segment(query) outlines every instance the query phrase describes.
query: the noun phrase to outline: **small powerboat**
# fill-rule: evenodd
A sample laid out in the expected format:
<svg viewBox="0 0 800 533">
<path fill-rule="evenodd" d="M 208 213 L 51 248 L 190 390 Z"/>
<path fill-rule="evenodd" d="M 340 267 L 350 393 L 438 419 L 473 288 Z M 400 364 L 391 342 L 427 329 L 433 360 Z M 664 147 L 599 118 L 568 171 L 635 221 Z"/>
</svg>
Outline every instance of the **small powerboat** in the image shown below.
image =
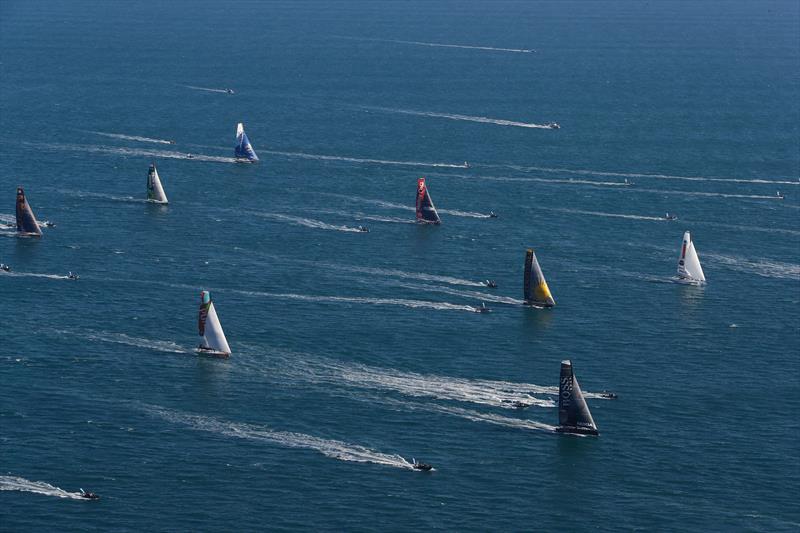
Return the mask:
<svg viewBox="0 0 800 533">
<path fill-rule="evenodd" d="M 495 281 L 493 280 L 485 280 L 484 283 L 485 286 L 489 288 L 497 288 L 497 285 Z"/>
<path fill-rule="evenodd" d="M 784 199 L 786 197 L 783 195 L 778 191 L 776 193 L 776 198 L 780 199 Z"/>
<path fill-rule="evenodd" d="M 71 271 L 68 274 L 67 278 L 71 280 L 78 280 L 79 278 L 79 276 Z"/>
<path fill-rule="evenodd" d="M 531 406 L 531 404 L 520 401 L 513 401 L 512 406 L 516 409 L 523 409 L 527 408 Z"/>
<path fill-rule="evenodd" d="M 10 266 L 3 263 L 0 263 L 0 270 L 7 272 L 10 272 L 11 270 Z"/>
<path fill-rule="evenodd" d="M 194 155 L 190 153 L 187 153 L 186 156 L 188 159 L 193 159 L 194 157 Z"/>
<path fill-rule="evenodd" d="M 489 216 L 491 218 L 498 218 L 498 215 L 492 211 L 490 211 Z"/>
<path fill-rule="evenodd" d="M 560 129 L 560 125 L 557 123 L 554 122 L 550 122 L 546 125 L 551 129 Z"/>
<path fill-rule="evenodd" d="M 49 221 L 45 221 L 43 224 L 44 226 L 49 228 L 53 228 L 56 226 L 55 223 Z"/>
<path fill-rule="evenodd" d="M 80 496 L 83 498 L 93 500 L 99 500 L 100 496 L 95 493 L 84 491 L 81 487 L 80 492 Z"/>
<path fill-rule="evenodd" d="M 481 303 L 481 307 L 476 308 L 475 311 L 477 313 L 485 314 L 491 312 L 491 308 L 486 307 L 485 303 Z"/>
<path fill-rule="evenodd" d="M 670 221 L 677 220 L 678 217 L 675 215 L 671 215 L 668 213 L 666 213 L 664 219 Z"/>
<path fill-rule="evenodd" d="M 429 471 L 433 470 L 433 469 L 432 465 L 426 463 L 418 462 L 414 459 L 412 459 L 413 463 L 413 468 L 417 470 L 425 471 Z"/>
<path fill-rule="evenodd" d="M 617 399 L 618 395 L 612 392 L 604 391 L 599 395 L 603 398 L 608 399 Z"/>
<path fill-rule="evenodd" d="M 369 232 L 370 230 L 365 226 L 358 226 L 357 229 L 361 232 Z"/>
<path fill-rule="evenodd" d="M 234 90 L 230 88 L 226 89 L 227 94 L 235 94 Z"/>
</svg>

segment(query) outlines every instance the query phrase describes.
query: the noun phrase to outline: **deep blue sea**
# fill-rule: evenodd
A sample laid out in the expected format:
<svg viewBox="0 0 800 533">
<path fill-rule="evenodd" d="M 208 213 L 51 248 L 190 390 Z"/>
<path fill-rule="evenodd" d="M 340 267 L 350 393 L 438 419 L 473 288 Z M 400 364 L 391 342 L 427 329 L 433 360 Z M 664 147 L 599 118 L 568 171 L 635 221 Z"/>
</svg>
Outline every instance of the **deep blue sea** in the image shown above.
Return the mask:
<svg viewBox="0 0 800 533">
<path fill-rule="evenodd" d="M 0 228 L 0 260 L 13 268 L 0 276 L 0 531 L 616 531 L 620 530 L 791 531 L 800 529 L 800 421 L 800 4 L 795 1 L 526 1 L 522 2 L 220 1 L 131 2 L 6 0 L 0 3 L 0 223 L 14 223 L 15 187 L 23 186 L 37 219 L 55 222 L 40 239 L 17 238 L 11 228 Z M 595 438 L 554 434 L 559 363 L 570 358 L 601 433 Z M 203 289 L 210 290 L 233 353 L 228 361 L 197 356 L 197 311 Z M 548 311 L 521 306 L 523 261 L 528 247 L 534 248 L 558 306 Z M 699 288 L 673 283 L 683 231 L 690 230 L 709 283 Z M 423 175 L 442 218 L 440 227 L 413 224 L 416 180 Z M 232 162 L 236 122 L 242 122 L 262 162 L 252 165 Z M 147 168 L 155 160 L 170 203 L 165 207 L 144 203 Z M 431 474 L 411 470 L 412 457 L 435 465 Z M 96 503 L 77 498 L 79 487 L 102 495 Z M 597 397 L 602 390 L 615 391 L 617 401 Z M 484 301 L 493 313 L 473 312 Z"/>
</svg>

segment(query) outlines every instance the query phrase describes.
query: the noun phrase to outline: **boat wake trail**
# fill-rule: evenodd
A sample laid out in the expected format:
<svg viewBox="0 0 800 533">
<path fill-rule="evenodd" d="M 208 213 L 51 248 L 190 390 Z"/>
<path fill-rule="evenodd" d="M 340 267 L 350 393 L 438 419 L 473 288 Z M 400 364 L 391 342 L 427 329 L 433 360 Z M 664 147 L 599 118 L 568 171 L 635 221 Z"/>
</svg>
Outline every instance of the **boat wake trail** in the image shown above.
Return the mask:
<svg viewBox="0 0 800 533">
<path fill-rule="evenodd" d="M 458 290 L 448 287 L 407 283 L 396 281 L 387 281 L 382 282 L 387 285 L 405 288 L 413 290 L 419 290 L 429 292 L 433 292 L 465 297 L 482 301 L 498 303 L 510 305 L 522 305 L 524 301 L 518 299 L 481 292 L 473 291 Z"/>
<path fill-rule="evenodd" d="M 65 280 L 69 279 L 67 275 L 49 274 L 41 273 L 21 272 L 12 270 L 11 272 L 0 271 L 0 276 L 17 277 L 32 277 L 50 279 L 61 280 Z"/>
<path fill-rule="evenodd" d="M 783 279 L 800 280 L 800 265 L 769 260 L 765 259 L 751 260 L 745 258 L 711 253 L 704 253 L 703 258 L 741 272 L 750 273 L 764 277 Z"/>
<path fill-rule="evenodd" d="M 548 184 L 588 185 L 598 187 L 629 187 L 633 184 L 626 182 L 617 182 L 567 178 L 547 178 L 525 177 L 494 176 L 488 175 L 444 174 L 439 173 L 433 174 L 429 175 L 442 177 L 504 182 L 530 182 Z"/>
<path fill-rule="evenodd" d="M 534 49 L 521 49 L 470 45 L 439 43 L 416 41 L 397 40 L 373 38 L 365 38 L 338 36 L 334 36 L 335 38 L 369 42 L 382 42 L 400 44 L 404 44 L 420 46 L 465 49 L 500 52 L 517 53 L 535 53 Z"/>
<path fill-rule="evenodd" d="M 419 272 L 408 272 L 399 270 L 368 267 L 349 265 L 344 265 L 327 263 L 322 266 L 347 272 L 371 274 L 373 275 L 395 277 L 445 283 L 449 284 L 476 287 L 481 287 L 486 286 L 482 283 L 450 276 L 437 275 Z"/>
<path fill-rule="evenodd" d="M 372 106 L 358 106 L 358 108 L 363 110 L 417 116 L 436 118 L 443 118 L 452 120 L 473 122 L 498 125 L 534 129 L 555 129 L 547 124 L 530 123 L 479 116 L 413 110 L 407 109 Z"/>
<path fill-rule="evenodd" d="M 556 430 L 555 426 L 548 424 L 526 419 L 511 418 L 491 413 L 485 413 L 453 406 L 442 405 L 429 403 L 427 404 L 387 399 L 382 399 L 381 402 L 385 406 L 403 411 L 409 410 L 416 411 L 421 411 L 445 414 L 462 418 L 476 422 L 482 422 L 517 429 L 552 432 Z"/>
<path fill-rule="evenodd" d="M 55 150 L 61 150 L 112 155 L 153 157 L 160 158 L 177 159 L 209 162 L 232 163 L 237 163 L 236 158 L 199 154 L 191 154 L 173 151 L 145 149 L 138 149 L 123 147 L 112 147 L 93 145 L 63 144 L 53 143 L 25 143 L 31 146 Z"/>
<path fill-rule="evenodd" d="M 318 193 L 321 195 L 346 199 L 390 209 L 400 209 L 408 211 L 415 211 L 415 207 L 407 205 L 390 202 L 377 199 L 371 199 L 349 195 L 344 195 L 333 193 Z M 438 212 L 462 217 L 487 219 L 492 217 L 490 215 L 482 213 L 456 210 L 442 209 L 438 209 Z"/>
<path fill-rule="evenodd" d="M 88 133 L 99 135 L 111 138 L 115 138 L 123 140 L 128 140 L 140 142 L 144 142 L 162 144 L 174 144 L 174 141 L 138 136 L 111 133 L 95 131 L 88 131 Z"/>
<path fill-rule="evenodd" d="M 324 155 L 267 150 L 261 150 L 261 152 L 293 158 L 330 161 L 339 161 L 370 164 L 391 165 L 422 167 L 460 168 L 467 168 L 466 164 L 432 163 L 424 162 L 402 161 L 387 160 Z"/>
<path fill-rule="evenodd" d="M 781 200 L 781 198 L 776 195 L 764 195 L 742 194 L 736 194 L 715 192 L 695 191 L 664 190 L 662 189 L 648 189 L 636 188 L 635 191 L 639 192 L 688 196 L 716 197 L 738 199 L 752 199 L 775 200 Z"/>
<path fill-rule="evenodd" d="M 341 210 L 321 209 L 310 209 L 310 212 L 322 214 L 333 214 L 341 216 L 354 218 L 357 220 L 367 220 L 371 221 L 392 223 L 411 224 L 416 224 L 416 221 L 412 219 L 408 219 L 393 217 L 379 216 L 358 212 L 350 212 Z"/>
<path fill-rule="evenodd" d="M 656 217 L 640 215 L 623 214 L 591 211 L 557 208 L 536 207 L 539 209 L 555 212 L 596 216 L 617 218 L 632 219 L 636 220 L 659 221 L 663 222 L 668 220 L 663 217 Z"/>
<path fill-rule="evenodd" d="M 32 481 L 16 476 L 0 476 L 0 491 L 15 491 L 30 492 L 43 495 L 61 498 L 85 501 L 92 501 L 82 497 L 80 492 L 70 492 L 41 481 Z"/>
<path fill-rule="evenodd" d="M 290 370 L 297 373 L 297 378 L 314 383 L 337 386 L 355 387 L 368 390 L 382 390 L 395 392 L 414 397 L 425 397 L 435 399 L 474 403 L 502 408 L 513 409 L 513 402 L 521 402 L 531 406 L 546 407 L 555 407 L 555 402 L 550 399 L 535 398 L 532 394 L 558 394 L 554 387 L 543 387 L 531 384 L 484 380 L 477 380 L 404 372 L 393 369 L 386 369 L 353 363 L 346 363 L 320 358 L 310 358 L 304 354 L 285 354 L 299 363 Z"/>
<path fill-rule="evenodd" d="M 333 459 L 345 461 L 377 464 L 406 469 L 414 469 L 412 464 L 399 455 L 382 453 L 362 446 L 335 440 L 331 440 L 300 433 L 273 430 L 266 426 L 232 422 L 204 416 L 191 414 L 152 405 L 140 404 L 144 411 L 153 416 L 161 418 L 169 422 L 186 426 L 192 429 L 219 434 L 224 436 L 270 443 L 292 448 L 311 449 Z"/>
<path fill-rule="evenodd" d="M 226 89 L 212 88 L 196 86 L 188 85 L 183 85 L 183 87 L 196 90 L 204 91 L 208 92 L 221 93 L 227 94 L 228 90 Z"/>
<path fill-rule="evenodd" d="M 699 181 L 741 183 L 765 184 L 780 185 L 800 185 L 800 181 L 755 179 L 727 178 L 673 175 L 642 173 L 602 171 L 592 170 L 542 167 L 510 165 L 495 165 L 488 164 L 480 166 L 510 168 L 525 172 L 530 171 L 565 174 L 633 178 L 672 180 Z"/>
<path fill-rule="evenodd" d="M 456 310 L 477 313 L 479 309 L 473 306 L 449 303 L 418 300 L 360 297 L 334 296 L 325 296 L 307 295 L 284 293 L 273 293 L 253 291 L 245 291 L 233 289 L 216 289 L 214 290 L 231 292 L 248 296 L 260 296 L 270 298 L 294 300 L 317 302 L 338 303 L 347 303 L 392 306 L 400 306 L 414 308 L 440 310 Z"/>
<path fill-rule="evenodd" d="M 331 224 L 312 219 L 275 213 L 269 213 L 253 211 L 248 211 L 248 213 L 257 216 L 278 221 L 283 221 L 302 226 L 319 229 L 356 233 L 363 233 L 357 228 L 348 226 Z"/>
<path fill-rule="evenodd" d="M 58 333 L 91 341 L 97 341 L 120 344 L 149 349 L 156 351 L 171 353 L 192 353 L 192 350 L 187 349 L 171 341 L 163 341 L 133 337 L 122 333 L 118 333 L 98 331 L 84 331 L 76 332 L 65 330 L 53 330 Z"/>
<path fill-rule="evenodd" d="M 135 198 L 131 196 L 118 196 L 110 194 L 66 189 L 50 189 L 56 192 L 66 195 L 81 198 L 95 198 L 120 202 L 133 203 L 146 203 L 147 199 Z"/>
</svg>

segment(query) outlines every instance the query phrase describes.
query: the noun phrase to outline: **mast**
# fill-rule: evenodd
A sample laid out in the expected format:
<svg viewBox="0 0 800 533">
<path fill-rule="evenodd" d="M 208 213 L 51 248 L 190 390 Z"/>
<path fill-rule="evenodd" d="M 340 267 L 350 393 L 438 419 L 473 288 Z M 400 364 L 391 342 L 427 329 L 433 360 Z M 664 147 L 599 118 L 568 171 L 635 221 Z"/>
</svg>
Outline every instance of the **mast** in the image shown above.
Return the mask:
<svg viewBox="0 0 800 533">
<path fill-rule="evenodd" d="M 524 300 L 526 305 L 530 305 L 542 307 L 553 307 L 555 303 L 541 269 L 533 249 L 528 249 L 526 253 L 524 276 Z"/>
<path fill-rule="evenodd" d="M 237 123 L 236 138 L 235 157 L 239 160 L 246 160 L 252 162 L 260 161 L 259 160 L 244 130 L 243 123 Z"/>
<path fill-rule="evenodd" d="M 678 276 L 682 279 L 698 282 L 704 282 L 706 281 L 690 232 L 686 231 L 684 235 L 679 259 L 677 269 Z"/>
<path fill-rule="evenodd" d="M 16 197 L 16 226 L 18 232 L 25 235 L 38 236 L 42 235 L 41 229 L 28 203 L 23 189 L 18 186 Z"/>
<path fill-rule="evenodd" d="M 422 222 L 436 224 L 440 224 L 441 221 L 427 189 L 424 176 L 418 179 L 418 186 L 416 200 L 416 218 L 418 222 Z"/>
<path fill-rule="evenodd" d="M 563 360 L 561 364 L 559 391 L 559 424 L 557 431 L 567 433 L 598 435 L 599 433 L 584 398 L 576 377 L 570 360 Z"/>
<path fill-rule="evenodd" d="M 168 203 L 161 181 L 154 162 L 149 166 L 147 181 L 147 197 L 148 201 L 165 204 Z"/>
<path fill-rule="evenodd" d="M 212 300 L 209 291 L 202 291 L 198 319 L 198 323 L 199 335 L 203 337 L 203 343 L 199 349 L 201 351 L 212 352 L 212 354 L 224 357 L 228 357 L 231 353 L 227 340 L 223 331 Z"/>
</svg>

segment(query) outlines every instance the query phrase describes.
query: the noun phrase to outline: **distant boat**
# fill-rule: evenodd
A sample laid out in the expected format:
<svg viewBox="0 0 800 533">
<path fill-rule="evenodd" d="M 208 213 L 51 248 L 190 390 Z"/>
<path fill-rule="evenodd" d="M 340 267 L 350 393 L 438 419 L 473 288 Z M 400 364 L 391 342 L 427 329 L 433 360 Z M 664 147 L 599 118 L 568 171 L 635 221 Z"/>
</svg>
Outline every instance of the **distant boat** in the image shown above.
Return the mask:
<svg viewBox="0 0 800 533">
<path fill-rule="evenodd" d="M 237 161 L 246 162 L 257 162 L 259 159 L 254 151 L 252 146 L 244 130 L 243 123 L 237 123 L 235 155 Z"/>
<path fill-rule="evenodd" d="M 678 262 L 677 271 L 680 281 L 692 284 L 701 284 L 706 282 L 705 276 L 702 268 L 689 231 L 686 231 L 684 235 L 681 250 L 681 254 Z"/>
<path fill-rule="evenodd" d="M 25 236 L 34 236 L 41 237 L 42 233 L 41 229 L 28 203 L 23 189 L 18 186 L 16 200 L 16 226 L 18 234 Z"/>
<path fill-rule="evenodd" d="M 558 407 L 559 423 L 556 432 L 590 435 L 599 435 L 598 430 L 584 398 L 570 360 L 563 360 L 561 364 L 559 390 L 559 403 Z"/>
<path fill-rule="evenodd" d="M 147 179 L 147 200 L 154 203 L 167 204 L 168 200 L 163 189 L 161 181 L 154 162 L 149 167 Z"/>
<path fill-rule="evenodd" d="M 440 224 L 441 220 L 438 214 L 427 189 L 424 177 L 418 179 L 418 187 L 416 199 L 416 218 L 418 222 L 434 224 Z"/>
<path fill-rule="evenodd" d="M 215 309 L 214 304 L 211 299 L 209 291 L 202 291 L 198 319 L 199 335 L 203 337 L 203 343 L 195 350 L 199 354 L 210 355 L 216 357 L 227 358 L 231 355 L 231 350 L 228 344 Z"/>
<path fill-rule="evenodd" d="M 536 307 L 551 307 L 555 306 L 555 302 L 551 294 L 533 249 L 528 249 L 526 253 L 524 272 L 524 304 Z"/>
</svg>

